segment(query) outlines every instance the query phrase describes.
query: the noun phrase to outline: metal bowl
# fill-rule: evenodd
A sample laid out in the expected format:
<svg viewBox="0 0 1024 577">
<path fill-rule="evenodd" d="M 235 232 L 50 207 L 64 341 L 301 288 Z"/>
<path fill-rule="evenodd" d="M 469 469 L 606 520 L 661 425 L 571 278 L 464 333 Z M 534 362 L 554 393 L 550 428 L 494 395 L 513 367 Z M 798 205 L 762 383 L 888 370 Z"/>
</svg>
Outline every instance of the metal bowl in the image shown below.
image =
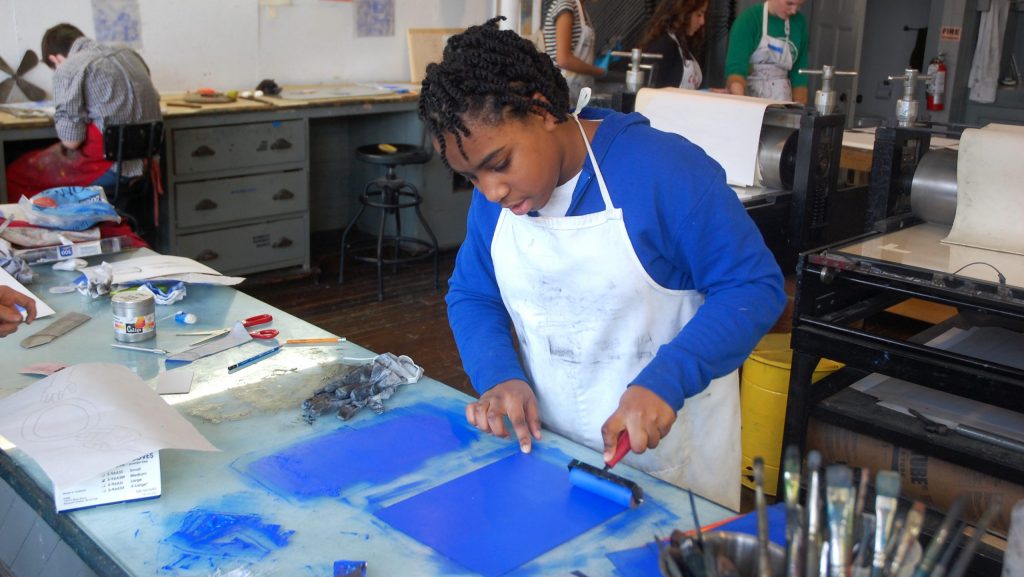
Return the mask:
<svg viewBox="0 0 1024 577">
<path fill-rule="evenodd" d="M 741 577 L 756 577 L 758 566 L 758 545 L 756 536 L 747 534 L 722 531 L 707 533 L 703 536 L 705 546 L 710 548 L 716 556 L 721 555 L 733 562 Z M 773 576 L 780 577 L 785 576 L 785 553 L 782 547 L 773 543 L 769 543 L 769 557 Z M 682 552 L 685 558 L 692 553 L 689 549 L 693 547 L 696 539 L 689 539 L 682 544 Z M 661 573 L 667 577 L 671 577 L 663 566 Z"/>
</svg>

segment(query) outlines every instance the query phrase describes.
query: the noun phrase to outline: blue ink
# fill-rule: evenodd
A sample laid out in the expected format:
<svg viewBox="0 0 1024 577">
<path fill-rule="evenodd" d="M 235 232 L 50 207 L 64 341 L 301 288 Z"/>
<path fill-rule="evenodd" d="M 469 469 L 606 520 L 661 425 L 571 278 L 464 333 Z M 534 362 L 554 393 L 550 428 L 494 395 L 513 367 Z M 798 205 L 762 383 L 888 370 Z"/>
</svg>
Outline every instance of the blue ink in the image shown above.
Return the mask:
<svg viewBox="0 0 1024 577">
<path fill-rule="evenodd" d="M 188 512 L 178 530 L 162 541 L 178 550 L 178 559 L 164 566 L 165 570 L 188 569 L 198 562 L 232 558 L 253 561 L 261 559 L 274 550 L 286 545 L 295 531 L 282 531 L 280 525 L 265 523 L 260 516 L 252 514 L 231 514 L 196 508 Z"/>
<path fill-rule="evenodd" d="M 365 577 L 367 565 L 365 561 L 358 561 L 338 560 L 334 562 L 333 571 L 334 577 Z"/>
<path fill-rule="evenodd" d="M 324 435 L 295 444 L 277 453 L 259 459 L 246 466 L 235 467 L 270 489 L 298 498 L 335 497 L 341 495 L 344 490 L 360 484 L 380 485 L 390 482 L 416 470 L 431 458 L 463 448 L 480 437 L 463 420 L 437 411 L 399 409 L 388 413 L 387 417 L 362 428 L 341 428 Z"/>
<path fill-rule="evenodd" d="M 539 456 L 546 451 L 536 445 L 533 454 L 515 454 L 376 512 L 379 518 L 470 570 L 489 576 L 502 575 L 610 519 L 628 508 L 571 485 L 565 467 L 554 463 L 555 458 Z"/>
</svg>

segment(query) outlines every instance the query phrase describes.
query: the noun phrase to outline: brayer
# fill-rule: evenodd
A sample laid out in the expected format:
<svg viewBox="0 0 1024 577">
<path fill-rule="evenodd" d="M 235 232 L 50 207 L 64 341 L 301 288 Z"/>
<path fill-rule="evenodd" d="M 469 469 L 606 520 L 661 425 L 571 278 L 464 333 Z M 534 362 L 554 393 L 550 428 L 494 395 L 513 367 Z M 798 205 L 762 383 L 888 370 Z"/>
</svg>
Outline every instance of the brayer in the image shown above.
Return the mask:
<svg viewBox="0 0 1024 577">
<path fill-rule="evenodd" d="M 637 484 L 609 472 L 630 450 L 630 440 L 627 432 L 623 431 L 618 438 L 615 453 L 611 460 L 607 461 L 605 467 L 601 469 L 574 459 L 568 465 L 570 482 L 575 486 L 597 494 L 628 507 L 635 507 L 644 501 L 643 491 Z"/>
</svg>

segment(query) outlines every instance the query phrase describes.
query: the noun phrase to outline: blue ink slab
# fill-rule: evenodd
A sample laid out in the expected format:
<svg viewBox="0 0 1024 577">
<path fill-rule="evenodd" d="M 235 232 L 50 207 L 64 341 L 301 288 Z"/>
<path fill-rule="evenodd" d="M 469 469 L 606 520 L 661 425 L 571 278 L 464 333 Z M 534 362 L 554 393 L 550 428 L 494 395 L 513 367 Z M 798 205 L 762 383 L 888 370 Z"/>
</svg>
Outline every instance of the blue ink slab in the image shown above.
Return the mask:
<svg viewBox="0 0 1024 577">
<path fill-rule="evenodd" d="M 504 574 L 600 524 L 628 508 L 572 485 L 566 467 L 552 463 L 537 455 L 516 453 L 470 473 L 376 512 L 377 516 L 394 527 L 472 571 L 491 577 Z"/>
<path fill-rule="evenodd" d="M 652 542 L 641 547 L 608 553 L 607 557 L 623 577 L 644 577 L 661 574 L 658 565 L 658 556 L 659 552 L 656 545 Z M 786 544 L 785 533 L 785 503 L 778 503 L 768 507 L 769 539 L 784 548 Z M 728 532 L 745 533 L 753 535 L 757 535 L 757 525 L 756 510 L 747 514 L 735 517 L 728 521 L 715 527 L 709 532 Z"/>
<path fill-rule="evenodd" d="M 340 428 L 323 435 L 297 443 L 281 451 L 254 461 L 241 470 L 262 484 L 281 494 L 299 498 L 336 497 L 347 489 L 362 484 L 385 484 L 416 470 L 430 458 L 466 447 L 477 438 L 476 432 L 468 428 L 463 418 L 457 419 L 439 410 L 396 410 L 387 414 L 387 418 L 361 428 Z"/>
</svg>

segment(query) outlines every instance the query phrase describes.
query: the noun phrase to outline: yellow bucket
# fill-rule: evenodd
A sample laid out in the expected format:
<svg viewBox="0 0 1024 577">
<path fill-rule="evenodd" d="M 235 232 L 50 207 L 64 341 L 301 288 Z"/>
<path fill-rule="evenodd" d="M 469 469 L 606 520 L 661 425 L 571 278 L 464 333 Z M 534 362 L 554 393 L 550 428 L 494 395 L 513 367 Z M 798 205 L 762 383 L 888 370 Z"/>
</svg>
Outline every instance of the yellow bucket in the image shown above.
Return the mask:
<svg viewBox="0 0 1024 577">
<path fill-rule="evenodd" d="M 779 475 L 784 425 L 792 360 L 792 351 L 789 347 L 790 333 L 770 333 L 763 338 L 742 366 L 740 374 L 741 413 L 742 429 L 742 485 L 754 489 L 752 469 L 753 459 L 758 456 L 763 458 L 765 466 L 765 493 L 775 496 Z M 823 358 L 813 373 L 811 382 L 815 382 L 843 367 L 840 363 Z"/>
</svg>

